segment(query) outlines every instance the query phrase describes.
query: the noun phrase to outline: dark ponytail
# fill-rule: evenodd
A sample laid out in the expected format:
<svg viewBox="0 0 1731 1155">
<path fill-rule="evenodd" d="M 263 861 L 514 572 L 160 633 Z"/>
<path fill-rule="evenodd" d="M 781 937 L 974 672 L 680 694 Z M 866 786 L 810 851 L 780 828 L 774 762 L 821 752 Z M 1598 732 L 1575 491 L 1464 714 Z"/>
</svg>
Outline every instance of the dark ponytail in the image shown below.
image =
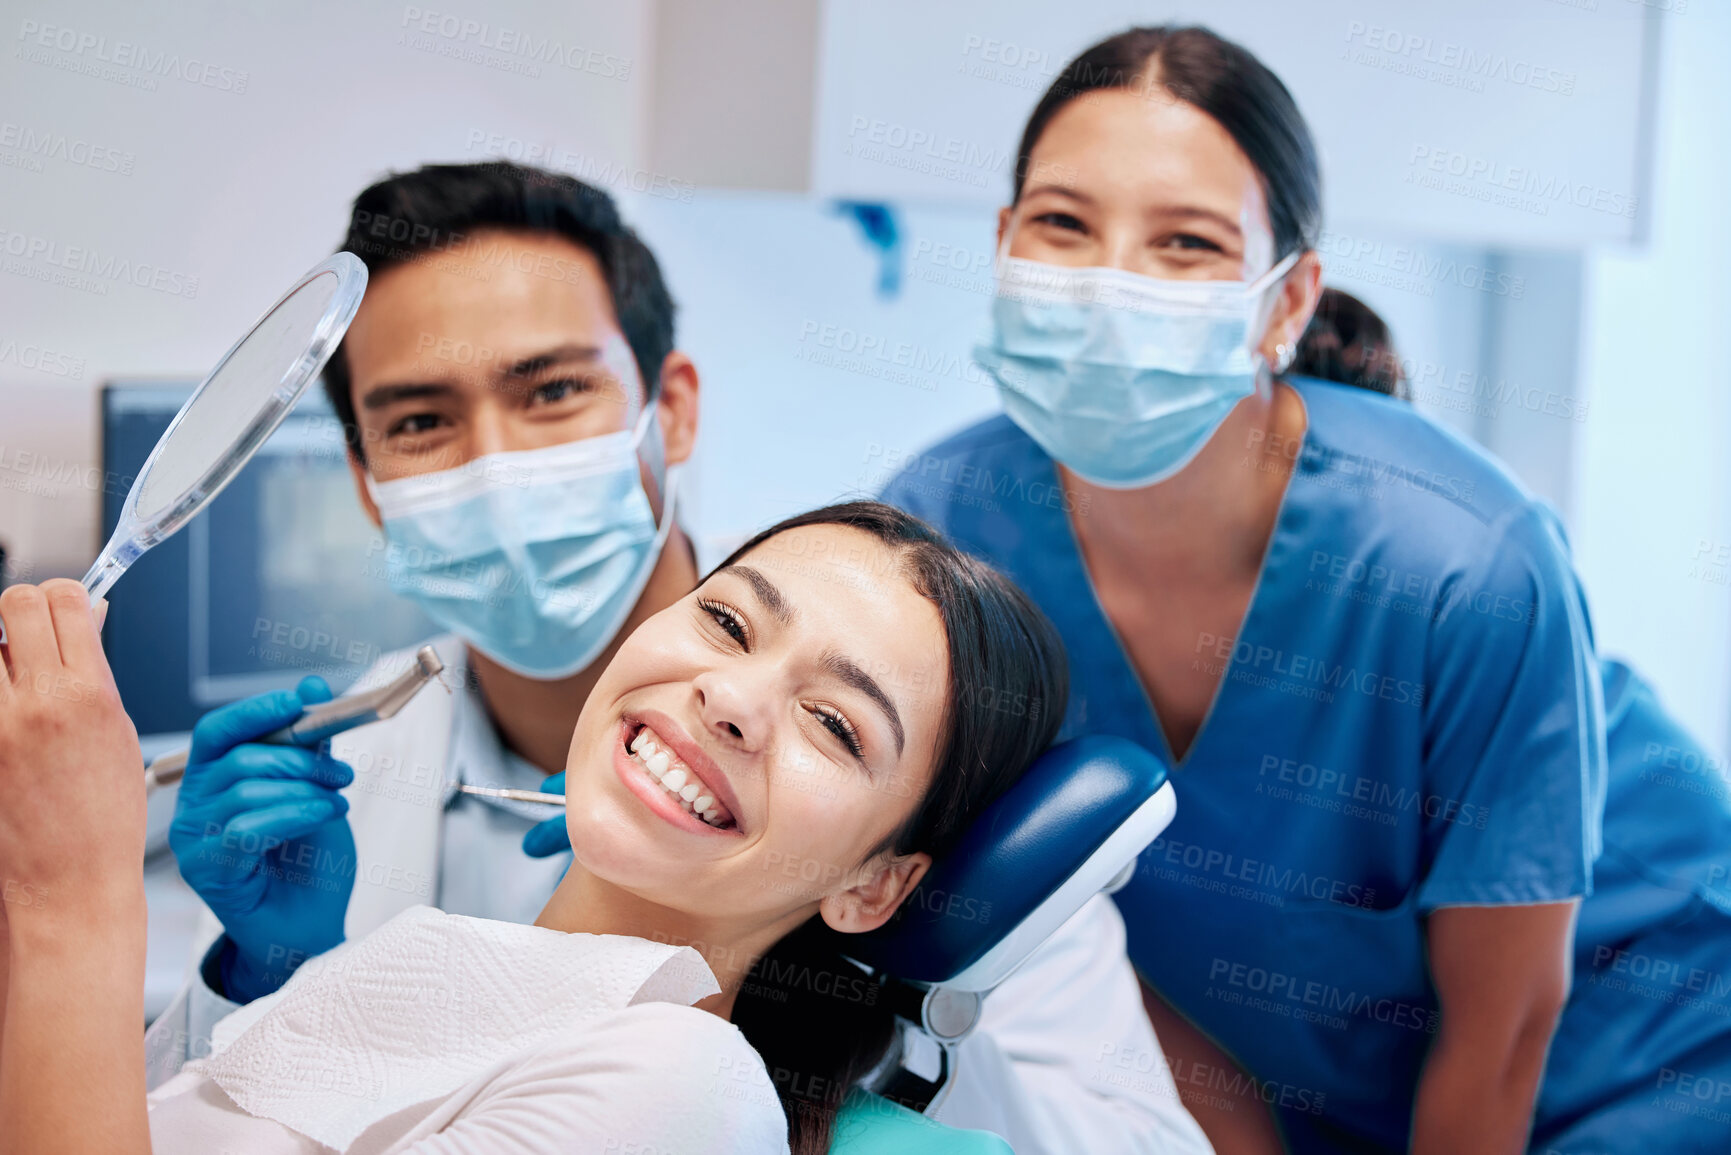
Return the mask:
<svg viewBox="0 0 1731 1155">
<path fill-rule="evenodd" d="M 1300 341 L 1291 373 L 1351 385 L 1410 402 L 1411 397 L 1403 366 L 1393 344 L 1391 332 L 1381 317 L 1357 298 L 1334 288 L 1323 289 L 1316 311 Z"/>
<path fill-rule="evenodd" d="M 961 837 L 968 819 L 1009 787 L 1051 742 L 1065 709 L 1068 685 L 1064 650 L 1053 626 L 1014 584 L 985 563 L 954 548 L 925 522 L 883 503 L 864 501 L 836 505 L 792 517 L 756 535 L 721 564 L 725 567 L 777 534 L 808 525 L 844 525 L 870 534 L 895 551 L 899 573 L 939 609 L 947 639 L 949 678 L 937 761 L 930 786 L 907 822 L 867 855 L 867 860 L 882 852 L 943 854 Z M 847 939 L 815 917 L 788 935 L 754 964 L 735 1002 L 732 1021 L 763 1058 L 787 1117 L 792 1155 L 827 1155 L 841 1101 L 855 1084 L 882 1060 L 894 1039 L 894 1016 L 883 989 L 841 954 Z"/>
<path fill-rule="evenodd" d="M 1216 120 L 1241 148 L 1259 174 L 1267 202 L 1277 260 L 1291 252 L 1314 248 L 1319 238 L 1321 217 L 1321 181 L 1315 145 L 1302 115 L 1284 84 L 1249 51 L 1201 27 L 1136 27 L 1095 44 L 1071 61 L 1053 82 L 1031 114 L 1019 146 L 1012 202 L 1019 201 L 1028 173 L 1032 151 L 1052 118 L 1074 98 L 1095 90 L 1161 88 Z"/>
</svg>

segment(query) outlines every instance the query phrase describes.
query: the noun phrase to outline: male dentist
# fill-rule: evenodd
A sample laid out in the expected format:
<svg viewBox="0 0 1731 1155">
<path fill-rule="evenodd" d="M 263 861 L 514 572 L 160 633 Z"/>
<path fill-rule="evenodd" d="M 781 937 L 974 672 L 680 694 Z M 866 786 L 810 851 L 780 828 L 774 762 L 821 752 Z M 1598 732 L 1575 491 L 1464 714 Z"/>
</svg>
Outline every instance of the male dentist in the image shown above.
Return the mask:
<svg viewBox="0 0 1731 1155">
<path fill-rule="evenodd" d="M 606 193 L 568 177 L 504 163 L 430 166 L 377 183 L 357 197 L 344 246 L 369 265 L 369 290 L 324 382 L 345 429 L 360 500 L 388 543 L 368 567 L 451 632 L 435 640 L 452 692 L 429 688 L 393 719 L 341 735 L 326 753 L 252 743 L 329 693 L 318 679 L 216 710 L 199 721 L 169 840 L 183 875 L 222 925 L 192 981 L 146 1035 L 153 1085 L 208 1048 L 211 1026 L 228 1011 L 279 988 L 302 962 L 420 902 L 476 916 L 532 923 L 569 862 L 563 815 L 549 808 L 458 793 L 459 784 L 558 791 L 571 732 L 588 694 L 621 640 L 642 621 L 686 595 L 700 577 L 692 543 L 678 526 L 679 474 L 697 435 L 699 379 L 691 359 L 674 348 L 674 306 L 652 253 L 623 222 Z M 1207 1151 L 1206 1141 L 1182 1107 L 1143 1011 L 1115 908 L 1096 898 L 988 1000 L 983 1025 L 965 1045 L 941 1121 L 1002 1133 L 1020 1153 Z M 409 650 L 383 658 L 358 684 L 382 682 L 411 661 Z"/>
</svg>

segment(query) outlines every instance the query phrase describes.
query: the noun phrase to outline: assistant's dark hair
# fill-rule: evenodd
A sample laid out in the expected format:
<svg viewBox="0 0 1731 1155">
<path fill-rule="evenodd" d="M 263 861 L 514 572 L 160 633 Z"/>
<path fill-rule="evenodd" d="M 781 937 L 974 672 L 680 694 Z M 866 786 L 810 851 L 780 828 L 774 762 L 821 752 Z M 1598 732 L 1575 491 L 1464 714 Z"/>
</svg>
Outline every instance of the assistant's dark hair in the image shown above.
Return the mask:
<svg viewBox="0 0 1731 1155">
<path fill-rule="evenodd" d="M 673 349 L 675 307 L 652 252 L 623 221 L 607 192 L 569 176 L 501 160 L 459 165 L 437 164 L 393 175 L 366 188 L 355 199 L 342 248 L 357 255 L 367 267 L 369 276 L 460 245 L 469 234 L 485 229 L 554 234 L 591 252 L 601 267 L 616 316 L 646 389 L 654 391 L 665 356 Z M 364 447 L 357 421 L 345 348 L 340 344 L 324 370 L 324 388 L 344 429 L 351 452 L 364 461 Z"/>
<path fill-rule="evenodd" d="M 1315 312 L 1300 341 L 1290 372 L 1363 388 L 1403 400 L 1412 400 L 1402 363 L 1395 349 L 1389 327 L 1378 314 L 1356 298 L 1335 288 L 1323 289 Z"/>
<path fill-rule="evenodd" d="M 895 568 L 884 576 L 900 576 L 937 607 L 946 636 L 949 673 L 933 778 L 906 823 L 869 854 L 926 852 L 938 858 L 955 845 L 970 819 L 1013 784 L 1053 739 L 1066 706 L 1069 679 L 1063 646 L 1053 626 L 1019 588 L 988 564 L 955 548 L 927 523 L 882 502 L 858 501 L 825 507 L 789 518 L 754 536 L 721 564 L 731 565 L 774 537 L 803 526 L 842 525 L 867 533 L 892 550 Z M 884 991 L 843 955 L 848 935 L 836 933 L 815 916 L 758 959 L 736 1002 L 732 1020 L 765 1061 L 787 1118 L 792 1155 L 826 1155 L 842 1096 L 884 1057 L 894 1038 L 894 1016 Z"/>
<path fill-rule="evenodd" d="M 1051 84 L 1029 118 L 1019 146 L 1012 202 L 1019 201 L 1029 170 L 1031 153 L 1051 120 L 1067 103 L 1088 92 L 1112 89 L 1149 90 L 1158 86 L 1215 119 L 1245 153 L 1261 178 L 1278 258 L 1316 246 L 1321 224 L 1321 180 L 1315 145 L 1304 119 L 1285 85 L 1250 52 L 1204 28 L 1167 26 L 1134 27 L 1094 45 L 1072 60 Z"/>
</svg>

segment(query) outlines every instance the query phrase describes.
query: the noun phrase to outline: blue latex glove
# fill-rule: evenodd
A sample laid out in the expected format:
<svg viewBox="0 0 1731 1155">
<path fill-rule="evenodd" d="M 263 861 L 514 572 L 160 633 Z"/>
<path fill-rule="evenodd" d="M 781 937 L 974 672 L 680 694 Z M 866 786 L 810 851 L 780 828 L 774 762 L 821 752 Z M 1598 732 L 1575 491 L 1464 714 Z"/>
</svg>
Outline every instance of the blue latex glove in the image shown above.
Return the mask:
<svg viewBox="0 0 1731 1155">
<path fill-rule="evenodd" d="M 522 848 L 528 856 L 541 858 L 571 849 L 565 816 L 563 812 L 532 827 L 524 836 Z M 564 794 L 565 771 L 549 776 L 541 789 L 542 793 Z"/>
<path fill-rule="evenodd" d="M 321 749 L 259 744 L 251 741 L 298 720 L 305 706 L 327 701 L 333 696 L 322 678 L 306 677 L 294 692 L 278 691 L 241 700 L 208 713 L 197 722 L 168 840 L 182 876 L 224 924 L 228 939 L 219 964 L 224 995 L 243 1004 L 278 989 L 302 962 L 339 944 L 356 870 L 355 844 L 347 819 L 348 801 L 336 792 L 353 780 L 353 771 Z"/>
</svg>

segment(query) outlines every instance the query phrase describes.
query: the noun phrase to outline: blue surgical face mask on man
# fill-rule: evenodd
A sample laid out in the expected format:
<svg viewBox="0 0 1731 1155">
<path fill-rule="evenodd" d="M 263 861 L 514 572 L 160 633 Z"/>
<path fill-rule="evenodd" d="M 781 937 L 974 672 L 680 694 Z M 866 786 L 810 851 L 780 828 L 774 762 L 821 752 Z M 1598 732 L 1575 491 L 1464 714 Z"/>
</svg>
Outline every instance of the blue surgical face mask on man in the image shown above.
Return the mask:
<svg viewBox="0 0 1731 1155">
<path fill-rule="evenodd" d="M 1006 413 L 1053 458 L 1090 483 L 1115 489 L 1148 486 L 1174 475 L 1196 455 L 1237 403 L 1254 392 L 1260 358 L 1255 350 L 1268 316 L 1267 290 L 1298 261 L 1292 253 L 1253 282 L 1162 280 L 1115 268 L 1068 268 L 1007 256 L 1007 245 L 998 262 L 992 340 L 975 348 L 975 359 L 995 377 Z"/>
<path fill-rule="evenodd" d="M 387 573 L 392 589 L 415 600 L 432 619 L 504 667 L 531 678 L 555 679 L 572 675 L 594 661 L 616 635 L 645 586 L 673 525 L 678 468 L 666 469 L 655 405 L 648 405 L 631 429 L 537 449 L 489 454 L 449 470 L 383 482 L 367 481 L 387 537 Z M 643 466 L 664 495 L 659 526 L 639 468 Z"/>
</svg>

